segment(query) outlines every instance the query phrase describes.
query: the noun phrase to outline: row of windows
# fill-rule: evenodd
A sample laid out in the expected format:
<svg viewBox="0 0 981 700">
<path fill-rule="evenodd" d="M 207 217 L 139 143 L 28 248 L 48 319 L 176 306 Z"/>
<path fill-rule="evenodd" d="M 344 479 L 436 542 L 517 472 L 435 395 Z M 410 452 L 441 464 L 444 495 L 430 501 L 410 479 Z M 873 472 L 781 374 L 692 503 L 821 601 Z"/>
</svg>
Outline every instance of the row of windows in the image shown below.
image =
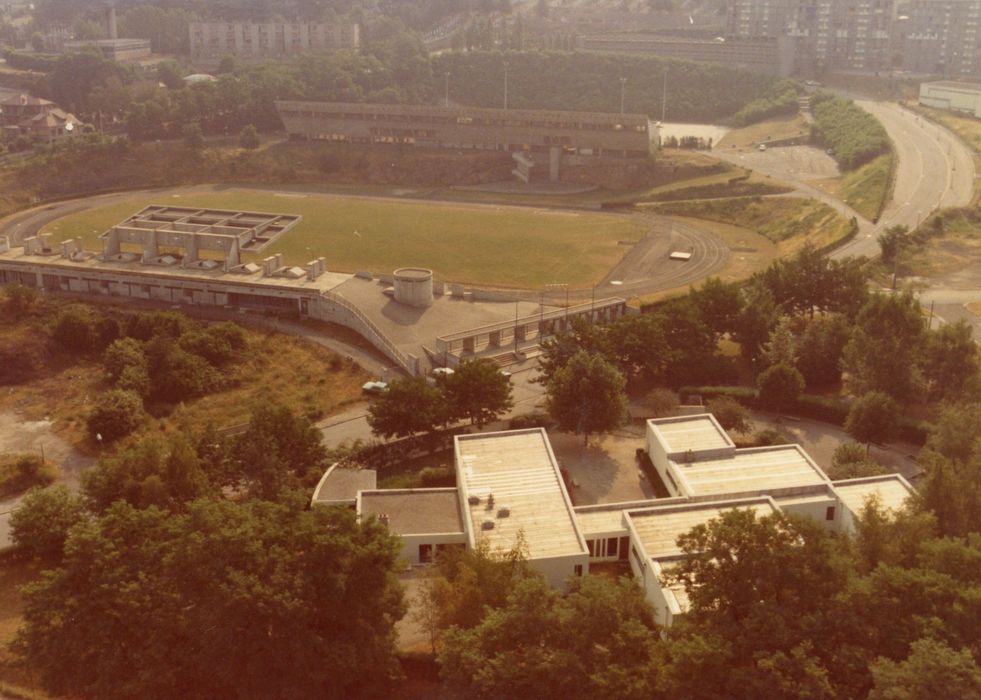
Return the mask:
<svg viewBox="0 0 981 700">
<path fill-rule="evenodd" d="M 280 109 L 281 115 L 302 118 L 312 118 L 332 120 L 369 121 L 394 121 L 441 124 L 452 124 L 501 127 L 528 127 L 597 131 L 620 131 L 624 129 L 623 124 L 604 124 L 513 119 L 458 116 L 389 114 L 367 113 L 345 113 L 295 109 Z M 637 124 L 632 128 L 639 133 L 646 133 L 648 127 L 644 124 Z"/>
</svg>

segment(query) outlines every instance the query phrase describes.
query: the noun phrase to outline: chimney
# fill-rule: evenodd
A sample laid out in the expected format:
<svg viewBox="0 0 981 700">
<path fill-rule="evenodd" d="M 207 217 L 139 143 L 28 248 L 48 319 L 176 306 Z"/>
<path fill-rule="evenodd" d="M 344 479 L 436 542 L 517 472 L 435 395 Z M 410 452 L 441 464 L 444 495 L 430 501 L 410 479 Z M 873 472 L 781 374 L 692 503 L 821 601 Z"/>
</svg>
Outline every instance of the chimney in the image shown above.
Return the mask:
<svg viewBox="0 0 981 700">
<path fill-rule="evenodd" d="M 118 38 L 116 15 L 116 11 L 114 6 L 110 5 L 107 10 L 106 15 L 108 37 L 114 40 Z"/>
</svg>

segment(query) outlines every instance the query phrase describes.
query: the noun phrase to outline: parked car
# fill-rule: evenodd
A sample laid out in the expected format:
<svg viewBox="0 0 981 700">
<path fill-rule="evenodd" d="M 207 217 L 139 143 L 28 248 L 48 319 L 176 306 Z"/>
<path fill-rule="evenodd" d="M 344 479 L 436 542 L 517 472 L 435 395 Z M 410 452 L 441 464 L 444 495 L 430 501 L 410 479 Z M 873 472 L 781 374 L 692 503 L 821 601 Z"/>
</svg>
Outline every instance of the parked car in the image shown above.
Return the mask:
<svg viewBox="0 0 981 700">
<path fill-rule="evenodd" d="M 758 148 L 759 151 L 765 151 L 768 149 L 767 148 L 766 144 L 763 144 L 761 143 Z"/>
<path fill-rule="evenodd" d="M 388 383 L 380 381 L 370 381 L 363 384 L 362 389 L 363 393 L 370 395 L 379 395 L 387 393 L 389 389 Z"/>
</svg>

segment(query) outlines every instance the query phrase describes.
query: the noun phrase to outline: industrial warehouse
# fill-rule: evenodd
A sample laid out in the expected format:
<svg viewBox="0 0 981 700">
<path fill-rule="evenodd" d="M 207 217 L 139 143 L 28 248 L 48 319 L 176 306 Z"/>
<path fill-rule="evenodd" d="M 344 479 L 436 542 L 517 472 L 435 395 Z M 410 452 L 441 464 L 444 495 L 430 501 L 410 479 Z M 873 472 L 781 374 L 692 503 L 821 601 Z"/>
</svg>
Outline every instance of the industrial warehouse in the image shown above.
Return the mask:
<svg viewBox="0 0 981 700">
<path fill-rule="evenodd" d="M 377 517 L 402 538 L 402 559 L 409 565 L 426 564 L 445 547 L 475 547 L 483 540 L 492 552 L 506 551 L 521 543 L 530 564 L 559 589 L 569 577 L 587 574 L 591 563 L 626 561 L 662 625 L 670 625 L 687 611 L 685 590 L 663 577 L 682 555 L 677 537 L 731 509 L 751 509 L 759 516 L 782 511 L 813 518 L 835 532 L 853 532 L 855 520 L 870 497 L 878 498 L 883 507 L 896 512 L 914 491 L 899 474 L 831 481 L 799 445 L 738 449 L 710 413 L 647 420 L 645 450 L 670 491 L 667 498 L 574 507 L 545 430 L 540 428 L 457 436 L 454 444 L 457 488 L 376 489 L 373 471 L 330 468 L 313 493 L 313 504 L 355 507 L 360 517 Z"/>
</svg>

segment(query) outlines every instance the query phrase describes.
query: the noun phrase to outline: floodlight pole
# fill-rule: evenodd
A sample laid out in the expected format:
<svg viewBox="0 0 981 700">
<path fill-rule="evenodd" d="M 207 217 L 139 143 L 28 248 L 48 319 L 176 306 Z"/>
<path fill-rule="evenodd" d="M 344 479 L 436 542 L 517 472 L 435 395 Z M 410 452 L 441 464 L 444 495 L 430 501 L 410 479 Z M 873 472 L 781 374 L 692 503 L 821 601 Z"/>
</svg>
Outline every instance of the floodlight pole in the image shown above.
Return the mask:
<svg viewBox="0 0 981 700">
<path fill-rule="evenodd" d="M 503 106 L 504 110 L 508 110 L 508 71 L 509 65 L 505 60 L 504 65 L 504 104 Z"/>
<path fill-rule="evenodd" d="M 450 72 L 446 71 L 444 74 L 444 93 L 445 97 L 444 99 L 446 107 L 449 107 L 449 80 Z"/>
</svg>

